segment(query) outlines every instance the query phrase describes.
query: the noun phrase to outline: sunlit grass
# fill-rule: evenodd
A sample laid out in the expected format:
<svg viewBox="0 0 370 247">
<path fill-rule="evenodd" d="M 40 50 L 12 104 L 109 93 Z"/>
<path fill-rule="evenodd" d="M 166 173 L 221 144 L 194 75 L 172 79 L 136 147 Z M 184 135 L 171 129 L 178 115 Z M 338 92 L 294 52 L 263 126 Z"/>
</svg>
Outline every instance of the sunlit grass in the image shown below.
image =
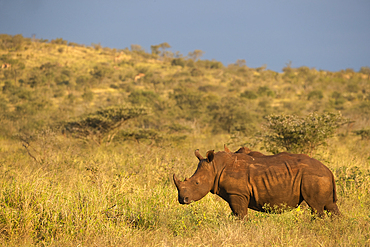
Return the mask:
<svg viewBox="0 0 370 247">
<path fill-rule="evenodd" d="M 0 237 L 2 242 L 9 246 L 30 245 L 66 246 L 93 245 L 133 246 L 137 245 L 156 246 L 246 246 L 365 246 L 370 244 L 370 208 L 368 163 L 364 163 L 365 159 L 346 153 L 340 146 L 318 154 L 334 173 L 338 167 L 359 167 L 358 181 L 353 181 L 341 171 L 337 175 L 338 205 L 344 217 L 338 218 L 313 219 L 309 209 L 304 206 L 279 214 L 266 214 L 249 210 L 248 220 L 242 221 L 236 219 L 232 214 L 227 203 L 215 195 L 209 194 L 201 200 L 190 205 L 180 205 L 177 201 L 177 192 L 170 176 L 175 172 L 181 176 L 191 176 L 196 167 L 196 159 L 193 153 L 195 148 L 202 148 L 204 153 L 209 149 L 222 150 L 223 137 L 216 137 L 212 143 L 204 144 L 206 139 L 197 141 L 192 140 L 180 146 L 158 147 L 132 143 L 105 147 L 85 148 L 67 138 L 58 153 L 48 150 L 50 156 L 44 163 L 33 160 L 18 143 L 9 144 L 1 155 L 0 178 Z"/>
<path fill-rule="evenodd" d="M 344 79 L 345 71 L 335 72 L 319 71 L 305 67 L 290 68 L 281 74 L 261 68 L 254 69 L 233 64 L 223 68 L 209 66 L 213 61 L 192 62 L 183 67 L 171 65 L 172 57 L 155 57 L 148 53 L 104 48 L 99 45 L 73 46 L 32 41 L 19 50 L 0 49 L 0 57 L 15 59 L 25 64 L 24 70 L 19 70 L 16 78 L 7 70 L 1 70 L 0 77 L 0 121 L 0 246 L 259 246 L 370 246 L 370 144 L 350 131 L 369 127 L 367 104 L 370 81 L 354 72 L 352 78 Z M 249 210 L 248 220 L 240 221 L 233 216 L 227 203 L 217 196 L 209 194 L 200 201 L 185 206 L 178 203 L 177 192 L 172 180 L 173 172 L 182 179 L 193 174 L 197 167 L 196 148 L 204 156 L 208 150 L 222 151 L 225 142 L 232 151 L 247 143 L 251 143 L 248 147 L 259 152 L 261 143 L 254 139 L 264 116 L 273 112 L 302 115 L 315 111 L 336 111 L 340 109 L 355 122 L 342 130 L 341 134 L 312 155 L 329 167 L 336 179 L 339 208 L 344 216 L 340 218 L 314 219 L 305 205 L 281 214 L 266 214 Z M 110 145 L 79 142 L 52 129 L 71 119 L 107 106 L 126 104 L 129 100 L 128 95 L 137 90 L 152 91 L 158 96 L 159 102 L 149 102 L 148 107 L 160 102 L 161 108 L 150 116 L 148 128 L 152 128 L 166 136 L 166 128 L 173 123 L 187 127 L 186 140 L 140 140 L 130 142 L 117 136 Z M 207 106 L 230 99 L 244 100 L 240 95 L 247 91 L 254 92 L 258 98 L 245 100 L 240 109 L 248 109 L 244 114 L 252 113 L 251 118 L 242 120 L 245 126 L 233 126 L 243 134 L 230 137 L 225 130 L 214 129 L 220 124 Z M 178 106 L 173 93 L 180 88 L 189 88 L 191 92 L 202 94 L 202 99 L 197 107 L 203 107 L 202 116 L 193 115 L 193 109 L 182 112 L 192 100 Z M 95 78 L 92 73 L 96 67 L 110 71 L 105 77 Z M 323 95 L 323 99 L 306 99 L 312 91 Z M 261 88 L 272 90 L 274 97 L 257 93 Z M 350 85 L 358 85 L 357 96 L 347 90 Z M 129 123 L 128 128 L 146 125 L 142 121 Z M 145 73 L 143 80 L 135 82 L 134 77 L 139 73 Z M 203 76 L 190 75 L 193 69 L 200 71 Z M 114 55 L 123 54 L 123 60 L 114 61 Z M 232 105 L 215 104 L 216 108 L 228 108 Z M 33 76 L 40 77 L 36 86 L 32 84 Z M 54 69 L 44 70 L 44 66 L 50 64 Z M 342 95 L 342 103 L 333 98 Z M 30 146 L 25 145 L 24 138 L 30 142 Z M 15 87 L 8 91 L 6 85 Z M 224 116 L 234 118 L 233 114 Z"/>
</svg>

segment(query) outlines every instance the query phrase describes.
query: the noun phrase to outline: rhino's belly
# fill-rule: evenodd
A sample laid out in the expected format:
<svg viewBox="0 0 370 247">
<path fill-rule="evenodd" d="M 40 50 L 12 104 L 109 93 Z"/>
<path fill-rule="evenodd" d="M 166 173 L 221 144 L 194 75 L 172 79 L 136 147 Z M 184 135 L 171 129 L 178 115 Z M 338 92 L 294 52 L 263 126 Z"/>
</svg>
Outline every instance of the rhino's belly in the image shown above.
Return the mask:
<svg viewBox="0 0 370 247">
<path fill-rule="evenodd" d="M 266 206 L 275 207 L 296 207 L 300 203 L 302 199 L 300 191 L 300 182 L 295 179 L 287 178 L 280 180 L 276 178 L 272 179 L 261 177 L 258 179 L 251 179 L 251 190 L 249 207 L 253 209 L 260 210 L 264 209 Z"/>
<path fill-rule="evenodd" d="M 297 169 L 292 169 L 285 166 L 265 166 L 264 169 L 251 169 L 247 166 L 245 167 L 229 167 L 221 177 L 221 186 L 226 194 L 237 194 L 248 198 L 248 207 L 255 210 L 261 211 L 265 211 L 264 209 L 268 204 L 271 207 L 296 207 L 302 200 L 300 191 L 302 178 L 302 172 Z"/>
</svg>

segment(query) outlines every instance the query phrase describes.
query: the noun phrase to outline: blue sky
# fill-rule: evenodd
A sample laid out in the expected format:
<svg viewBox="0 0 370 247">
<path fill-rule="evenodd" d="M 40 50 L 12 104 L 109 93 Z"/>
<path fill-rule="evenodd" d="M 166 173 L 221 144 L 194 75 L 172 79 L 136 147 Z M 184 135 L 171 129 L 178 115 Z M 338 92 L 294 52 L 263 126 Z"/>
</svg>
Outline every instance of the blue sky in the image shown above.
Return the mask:
<svg viewBox="0 0 370 247">
<path fill-rule="evenodd" d="M 256 1 L 242 0 L 225 1 L 213 0 L 183 1 L 169 0 L 143 1 L 107 0 L 103 1 L 93 0 L 0 0 L 0 33 L 13 35 L 21 34 L 25 37 L 30 37 L 35 34 L 36 38 L 49 39 L 62 38 L 68 41 L 88 45 L 100 43 L 104 47 L 123 49 L 137 43 L 150 53 L 150 46 L 166 42 L 172 45 L 171 52 L 178 51 L 185 56 L 190 52 L 198 49 L 204 51 L 203 59 L 214 59 L 227 65 L 239 59 L 245 59 L 248 67 L 256 68 L 266 65 L 268 69 L 279 71 L 291 61 L 293 67 L 307 66 L 311 68 L 333 71 L 351 68 L 357 71 L 363 66 L 370 66 L 370 0 L 279 0 L 264 0 Z"/>
</svg>

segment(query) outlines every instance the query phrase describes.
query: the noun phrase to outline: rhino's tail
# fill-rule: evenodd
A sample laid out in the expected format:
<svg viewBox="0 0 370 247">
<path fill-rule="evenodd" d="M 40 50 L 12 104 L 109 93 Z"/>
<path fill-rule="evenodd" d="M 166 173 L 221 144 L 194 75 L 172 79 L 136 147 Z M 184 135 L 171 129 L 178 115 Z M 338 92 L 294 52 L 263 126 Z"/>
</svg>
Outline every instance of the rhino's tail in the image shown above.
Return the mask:
<svg viewBox="0 0 370 247">
<path fill-rule="evenodd" d="M 334 176 L 332 173 L 332 177 L 333 189 L 333 202 L 337 202 L 338 198 L 337 197 L 336 185 Z"/>
</svg>

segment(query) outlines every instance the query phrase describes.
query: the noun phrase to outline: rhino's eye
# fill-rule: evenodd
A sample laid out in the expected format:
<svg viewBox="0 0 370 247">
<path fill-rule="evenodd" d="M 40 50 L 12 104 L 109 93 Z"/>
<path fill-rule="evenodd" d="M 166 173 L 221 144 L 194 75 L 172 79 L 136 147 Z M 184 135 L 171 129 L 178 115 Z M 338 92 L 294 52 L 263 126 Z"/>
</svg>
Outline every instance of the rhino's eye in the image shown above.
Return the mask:
<svg viewBox="0 0 370 247">
<path fill-rule="evenodd" d="M 198 185 L 200 183 L 197 181 L 195 181 L 195 184 Z"/>
</svg>

